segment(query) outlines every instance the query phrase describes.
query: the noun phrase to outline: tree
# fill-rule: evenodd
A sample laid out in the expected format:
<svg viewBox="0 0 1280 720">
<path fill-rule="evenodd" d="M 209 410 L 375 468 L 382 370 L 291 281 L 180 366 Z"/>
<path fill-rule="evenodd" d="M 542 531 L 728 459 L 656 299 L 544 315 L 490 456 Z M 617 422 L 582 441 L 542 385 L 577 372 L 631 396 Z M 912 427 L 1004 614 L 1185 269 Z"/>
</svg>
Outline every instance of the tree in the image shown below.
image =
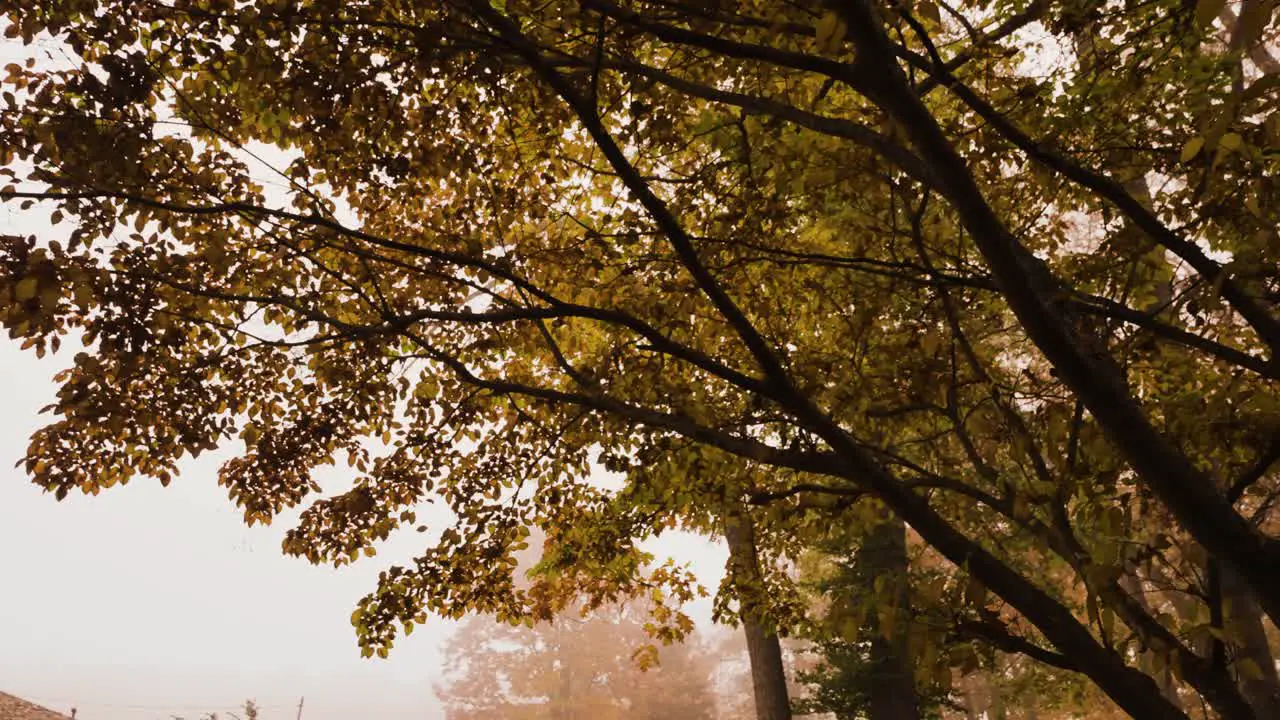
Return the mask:
<svg viewBox="0 0 1280 720">
<path fill-rule="evenodd" d="M 246 700 L 241 707 L 240 710 L 243 715 L 243 720 L 258 720 L 259 714 L 259 709 L 255 701 L 251 700 Z M 219 714 L 215 712 L 203 715 L 201 720 L 218 720 Z M 234 712 L 224 713 L 234 720 L 241 720 L 241 715 Z M 174 715 L 172 720 L 183 720 L 183 717 Z"/>
<path fill-rule="evenodd" d="M 689 577 L 672 566 L 646 571 L 635 541 L 675 524 L 711 528 L 730 501 L 755 505 L 758 548 L 766 559 L 795 557 L 837 523 L 859 534 L 887 507 L 946 572 L 919 593 L 924 607 L 976 642 L 1084 676 L 1135 718 L 1186 718 L 1177 693 L 1199 694 L 1222 718 L 1256 717 L 1244 638 L 1199 570 L 1213 561 L 1274 621 L 1280 618 L 1275 517 L 1280 326 L 1275 200 L 1276 82 L 1268 75 L 1272 5 L 1248 0 L 1219 28 L 1221 3 L 1155 2 L 1121 7 L 1085 2 L 718 4 L 445 0 L 410 5 L 290 0 L 9 3 L 0 4 L 11 37 L 48 39 L 74 59 L 69 69 L 9 65 L 0 143 L 12 184 L 0 196 L 72 229 L 5 241 L 2 319 L 13 337 L 43 353 L 74 330 L 87 346 L 61 380 L 53 422 L 34 437 L 24 467 L 51 493 L 95 492 L 143 474 L 169 483 L 178 458 L 241 438 L 246 450 L 218 478 L 253 523 L 321 493 L 309 470 L 348 455 L 357 476 L 354 490 L 312 502 L 285 548 L 317 562 L 349 562 L 413 516 L 414 504 L 440 498 L 459 519 L 408 566 L 390 569 L 353 616 L 365 653 L 387 653 L 395 633 L 434 613 L 546 618 L 577 597 L 591 605 L 665 588 L 652 629 L 663 640 L 687 633 L 688 620 L 667 605 L 691 594 Z M 516 588 L 509 558 L 533 527 L 553 541 L 538 585 Z M 780 563 L 763 562 L 770 616 L 780 628 L 806 619 Z M 624 477 L 619 492 L 585 480 L 600 466 Z M 1169 596 L 1144 608 L 1133 586 Z M 286 153 L 273 169 L 262 143 Z"/>
<path fill-rule="evenodd" d="M 939 683 L 935 664 L 920 663 L 932 676 L 919 677 L 914 659 L 922 647 L 920 640 L 928 625 L 913 613 L 910 594 L 909 562 L 905 528 L 895 519 L 885 518 L 852 544 L 835 530 L 823 570 L 810 570 L 809 583 L 821 597 L 831 598 L 814 638 L 820 665 L 800 676 L 813 690 L 812 697 L 800 705 L 809 713 L 830 712 L 841 720 L 915 720 L 938 717 L 938 708 L 951 692 L 950 673 Z"/>
<path fill-rule="evenodd" d="M 449 720 L 483 720 L 487 718 L 635 718 L 714 718 L 716 702 L 710 685 L 716 662 L 696 641 L 645 651 L 648 662 L 661 658 L 659 665 L 643 669 L 637 664 L 634 649 L 644 641 L 643 614 L 622 606 L 578 617 L 572 612 L 532 627 L 494 623 L 490 618 L 478 617 L 468 620 L 448 644 L 446 678 L 437 690 Z"/>
</svg>

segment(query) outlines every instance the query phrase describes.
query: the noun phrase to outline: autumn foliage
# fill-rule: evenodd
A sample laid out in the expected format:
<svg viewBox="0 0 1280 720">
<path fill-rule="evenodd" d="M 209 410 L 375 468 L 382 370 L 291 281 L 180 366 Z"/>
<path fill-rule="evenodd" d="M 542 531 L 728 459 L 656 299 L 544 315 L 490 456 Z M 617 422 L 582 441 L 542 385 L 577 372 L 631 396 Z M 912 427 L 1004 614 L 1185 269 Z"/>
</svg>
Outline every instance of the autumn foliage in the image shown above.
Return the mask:
<svg viewBox="0 0 1280 720">
<path fill-rule="evenodd" d="M 0 0 L 7 37 L 30 44 L 33 62 L 5 67 L 0 105 L 0 199 L 41 230 L 5 238 L 0 254 L 0 318 L 12 337 L 40 354 L 79 341 L 23 465 L 34 481 L 60 498 L 147 477 L 170 483 L 183 456 L 229 445 L 241 450 L 217 478 L 251 524 L 305 504 L 284 550 L 315 562 L 349 563 L 434 501 L 456 518 L 414 557 L 388 570 L 352 617 L 366 654 L 387 653 L 397 633 L 436 614 L 493 613 L 500 621 L 546 620 L 575 602 L 594 609 L 627 597 L 647 597 L 656 641 L 678 641 L 691 627 L 678 606 L 698 591 L 680 565 L 651 565 L 636 544 L 673 526 L 719 534 L 727 512 L 749 505 L 764 577 L 721 588 L 721 617 L 760 607 L 775 628 L 827 640 L 870 627 L 911 658 L 921 685 L 1005 662 L 1083 684 L 1077 696 L 1147 719 L 1280 717 L 1268 625 L 1279 620 L 1280 244 L 1277 233 L 1280 86 L 1271 0 L 797 2 L 673 1 Z M 838 539 L 850 552 L 885 521 L 905 524 L 903 553 L 831 623 L 794 575 L 795 560 Z M 514 557 L 535 530 L 548 539 L 531 585 L 516 578 Z M 355 486 L 334 494 L 312 479 L 317 466 L 348 461 Z"/>
</svg>

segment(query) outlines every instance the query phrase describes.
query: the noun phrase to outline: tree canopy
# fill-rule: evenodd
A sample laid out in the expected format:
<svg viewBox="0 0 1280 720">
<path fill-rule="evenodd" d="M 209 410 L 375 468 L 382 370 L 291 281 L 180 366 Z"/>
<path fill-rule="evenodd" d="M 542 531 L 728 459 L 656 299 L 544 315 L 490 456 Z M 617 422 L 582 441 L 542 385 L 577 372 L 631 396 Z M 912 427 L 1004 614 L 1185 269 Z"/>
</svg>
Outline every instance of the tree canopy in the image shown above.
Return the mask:
<svg viewBox="0 0 1280 720">
<path fill-rule="evenodd" d="M 42 354 L 73 333 L 81 344 L 23 464 L 35 482 L 57 495 L 98 492 L 142 475 L 170 483 L 182 456 L 242 442 L 217 479 L 251 524 L 307 503 L 283 549 L 316 562 L 349 563 L 434 501 L 456 517 L 418 557 L 388 570 L 352 617 L 365 653 L 382 653 L 429 613 L 545 619 L 575 600 L 592 607 L 640 593 L 653 600 L 652 635 L 677 640 L 691 625 L 676 606 L 697 590 L 679 565 L 650 566 L 636 543 L 673 526 L 712 531 L 730 509 L 749 503 L 766 572 L 758 588 L 723 587 L 721 609 L 762 598 L 778 628 L 820 630 L 786 566 L 810 547 L 873 529 L 886 510 L 910 528 L 912 626 L 905 637 L 926 676 L 967 661 L 938 651 L 957 638 L 1083 677 L 1134 718 L 1186 718 L 1196 695 L 1223 718 L 1264 717 L 1277 685 L 1256 638 L 1280 618 L 1279 455 L 1280 245 L 1277 236 L 1280 100 L 1272 2 L 1043 0 L 760 2 L 654 0 L 337 2 L 333 0 L 0 0 L 6 36 L 55 48 L 62 62 L 7 65 L 0 114 L 0 199 L 49 223 L 35 236 L 6 236 L 0 252 L 0 317 L 11 336 Z M 514 557 L 535 529 L 549 538 L 535 584 L 516 583 Z M 311 470 L 347 458 L 354 487 L 326 494 Z M 854 615 L 897 607 L 898 585 L 879 582 Z"/>
</svg>

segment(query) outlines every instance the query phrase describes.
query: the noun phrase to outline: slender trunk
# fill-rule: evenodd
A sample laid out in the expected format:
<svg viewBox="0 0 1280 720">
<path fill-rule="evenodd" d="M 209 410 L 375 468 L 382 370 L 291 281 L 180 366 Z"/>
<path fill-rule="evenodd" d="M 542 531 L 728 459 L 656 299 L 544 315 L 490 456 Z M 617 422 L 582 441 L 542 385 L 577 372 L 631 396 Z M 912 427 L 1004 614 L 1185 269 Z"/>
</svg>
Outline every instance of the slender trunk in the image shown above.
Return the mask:
<svg viewBox="0 0 1280 720">
<path fill-rule="evenodd" d="M 569 662 L 569 658 L 564 646 L 562 629 L 557 621 L 553 621 L 555 649 L 555 659 L 558 682 L 552 698 L 551 709 L 551 717 L 557 720 L 573 720 L 572 703 L 572 675 Z"/>
<path fill-rule="evenodd" d="M 1154 678 L 1162 693 L 1172 704 L 1182 707 L 1170 663 L 1156 663 L 1151 652 L 1147 651 L 1141 654 L 1138 659 L 1139 667 L 1146 673 Z M 1136 567 L 1131 567 L 1129 572 L 1123 573 L 1118 580 L 1119 587 L 1131 596 L 1145 614 L 1155 617 L 1148 602 Z"/>
<path fill-rule="evenodd" d="M 965 715 L 965 720 L 983 720 L 988 704 L 985 689 L 982 679 L 978 674 L 972 673 L 960 679 L 961 694 Z"/>
<path fill-rule="evenodd" d="M 1007 720 L 1007 713 L 1003 696 L 1000 689 L 991 679 L 989 675 L 987 680 L 991 701 L 991 706 L 988 715 L 989 720 Z"/>
<path fill-rule="evenodd" d="M 1259 718 L 1280 718 L 1280 678 L 1277 674 L 1274 658 L 1267 639 L 1262 613 L 1246 582 L 1237 573 L 1225 568 L 1220 573 L 1220 582 L 1224 619 L 1232 637 L 1238 642 L 1235 653 L 1235 665 L 1241 690 Z"/>
<path fill-rule="evenodd" d="M 913 665 L 910 661 L 907 644 L 909 613 L 906 541 L 906 526 L 899 518 L 891 517 L 881 522 L 863 537 L 855 561 L 860 585 L 869 590 L 880 584 L 885 593 L 876 595 L 876 600 L 888 607 L 877 608 L 868 614 L 871 633 L 871 672 L 869 720 L 915 720 L 919 718 Z"/>
<path fill-rule="evenodd" d="M 763 578 L 756 547 L 754 528 L 745 508 L 737 507 L 727 513 L 724 521 L 733 581 L 739 595 L 740 615 L 747 643 L 757 720 L 790 720 L 791 713 L 779 638 L 769 627 L 762 603 Z"/>
</svg>

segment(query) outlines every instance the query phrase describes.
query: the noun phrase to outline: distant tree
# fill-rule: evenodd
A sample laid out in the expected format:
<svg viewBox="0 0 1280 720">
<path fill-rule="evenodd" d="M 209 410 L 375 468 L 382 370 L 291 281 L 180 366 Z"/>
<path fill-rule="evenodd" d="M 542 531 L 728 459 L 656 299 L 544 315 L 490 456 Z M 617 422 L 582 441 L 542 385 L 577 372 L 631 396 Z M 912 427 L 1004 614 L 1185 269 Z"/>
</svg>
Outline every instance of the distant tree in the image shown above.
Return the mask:
<svg viewBox="0 0 1280 720">
<path fill-rule="evenodd" d="M 450 720 L 662 720 L 669 718 L 712 720 L 717 717 L 713 684 L 717 661 L 695 638 L 660 649 L 644 643 L 646 639 L 641 614 L 627 607 L 608 607 L 580 616 L 572 611 L 531 627 L 494 622 L 491 617 L 475 617 L 466 622 L 446 646 L 446 677 L 436 690 Z"/>
<path fill-rule="evenodd" d="M 234 720 L 258 720 L 259 716 L 259 708 L 255 700 L 246 700 L 240 708 L 240 713 L 232 712 L 226 712 L 225 714 Z M 220 715 L 216 712 L 211 712 L 200 716 L 200 720 L 219 720 Z M 185 720 L 184 716 L 172 715 L 171 720 Z"/>
<path fill-rule="evenodd" d="M 812 592 L 814 620 L 805 633 L 812 642 L 806 653 L 818 659 L 815 665 L 799 670 L 798 679 L 809 691 L 795 702 L 798 715 L 829 713 L 839 720 L 918 720 L 937 717 L 952 692 L 949 673 L 940 679 L 938 663 L 927 659 L 917 662 L 921 654 L 945 651 L 946 637 L 937 637 L 933 643 L 922 642 L 930 633 L 930 624 L 940 624 L 930 608 L 914 608 L 910 594 L 910 563 L 905 529 L 899 522 L 885 518 L 850 539 L 845 528 L 832 528 L 828 539 L 799 565 L 802 582 Z"/>
</svg>

